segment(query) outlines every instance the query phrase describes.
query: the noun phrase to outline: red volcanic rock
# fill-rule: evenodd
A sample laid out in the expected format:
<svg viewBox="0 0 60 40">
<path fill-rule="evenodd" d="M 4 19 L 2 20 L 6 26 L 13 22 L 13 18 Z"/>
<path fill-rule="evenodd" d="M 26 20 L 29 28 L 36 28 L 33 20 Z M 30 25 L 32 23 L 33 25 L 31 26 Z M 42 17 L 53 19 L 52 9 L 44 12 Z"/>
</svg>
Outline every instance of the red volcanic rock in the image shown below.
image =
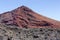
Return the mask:
<svg viewBox="0 0 60 40">
<path fill-rule="evenodd" d="M 27 7 L 23 6 L 19 7 L 17 9 L 7 12 L 6 12 L 2 14 L 0 14 L 0 21 L 1 23 L 5 23 L 7 25 L 13 25 L 17 26 L 21 28 L 33 28 L 46 27 L 59 28 L 60 26 L 59 27 L 60 23 L 60 22 L 46 17 L 38 14 L 33 11 Z"/>
</svg>

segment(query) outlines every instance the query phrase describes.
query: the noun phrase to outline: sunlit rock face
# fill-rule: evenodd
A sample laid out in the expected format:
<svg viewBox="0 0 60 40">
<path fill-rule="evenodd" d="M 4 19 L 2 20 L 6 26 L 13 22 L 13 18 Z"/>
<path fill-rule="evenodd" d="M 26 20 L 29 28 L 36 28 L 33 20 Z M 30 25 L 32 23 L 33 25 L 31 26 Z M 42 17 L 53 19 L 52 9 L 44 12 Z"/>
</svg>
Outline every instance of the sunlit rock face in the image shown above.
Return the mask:
<svg viewBox="0 0 60 40">
<path fill-rule="evenodd" d="M 34 28 L 47 27 L 51 27 L 49 28 L 53 27 L 52 28 L 54 27 L 54 29 L 57 25 L 59 27 L 58 23 L 59 25 L 60 23 L 56 21 L 43 16 L 36 13 L 27 7 L 23 6 L 19 7 L 18 8 L 8 12 L 6 12 L 2 14 L 0 14 L 0 22 L 5 24 L 8 25 L 13 25 L 17 26 L 21 28 Z"/>
</svg>

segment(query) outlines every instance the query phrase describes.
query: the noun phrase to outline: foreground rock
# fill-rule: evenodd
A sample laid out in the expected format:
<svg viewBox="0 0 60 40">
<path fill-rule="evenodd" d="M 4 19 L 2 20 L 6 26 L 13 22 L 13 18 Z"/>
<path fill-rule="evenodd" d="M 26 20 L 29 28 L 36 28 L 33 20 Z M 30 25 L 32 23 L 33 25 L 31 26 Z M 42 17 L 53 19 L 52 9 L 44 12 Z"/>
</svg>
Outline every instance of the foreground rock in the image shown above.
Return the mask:
<svg viewBox="0 0 60 40">
<path fill-rule="evenodd" d="M 60 29 L 47 28 L 27 28 L 29 29 L 21 28 L 11 28 L 6 25 L 4 25 L 0 24 L 0 40 L 60 40 Z"/>
</svg>

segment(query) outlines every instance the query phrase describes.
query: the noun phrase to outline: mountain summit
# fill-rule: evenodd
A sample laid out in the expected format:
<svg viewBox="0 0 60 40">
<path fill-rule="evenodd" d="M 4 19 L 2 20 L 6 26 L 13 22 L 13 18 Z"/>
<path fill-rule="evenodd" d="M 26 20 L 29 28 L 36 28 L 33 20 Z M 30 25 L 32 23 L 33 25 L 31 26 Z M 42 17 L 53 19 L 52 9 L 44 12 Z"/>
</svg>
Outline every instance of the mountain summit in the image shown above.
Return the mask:
<svg viewBox="0 0 60 40">
<path fill-rule="evenodd" d="M 53 28 L 60 28 L 60 22 L 46 17 L 39 14 L 38 14 L 27 7 L 26 6 L 22 6 L 20 7 L 19 7 L 11 11 L 10 11 L 0 14 L 0 23 L 3 23 L 7 25 L 12 25 L 13 26 L 14 25 L 21 28 L 37 28 L 44 27 L 42 28 L 46 27 L 50 28 L 48 27 Z"/>
</svg>

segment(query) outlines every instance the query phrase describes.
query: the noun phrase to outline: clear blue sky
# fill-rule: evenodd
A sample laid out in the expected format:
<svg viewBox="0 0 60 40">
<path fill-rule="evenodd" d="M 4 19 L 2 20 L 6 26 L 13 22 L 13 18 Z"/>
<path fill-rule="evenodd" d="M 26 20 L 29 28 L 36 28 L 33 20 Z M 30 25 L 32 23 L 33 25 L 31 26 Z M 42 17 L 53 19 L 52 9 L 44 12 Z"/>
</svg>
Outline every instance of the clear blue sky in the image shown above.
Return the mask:
<svg viewBox="0 0 60 40">
<path fill-rule="evenodd" d="M 36 12 L 40 14 L 51 18 L 56 20 L 60 20 L 60 0 L 0 0 L 0 13 L 1 13 L 12 10 L 22 5 L 24 5 L 30 8 Z"/>
</svg>

